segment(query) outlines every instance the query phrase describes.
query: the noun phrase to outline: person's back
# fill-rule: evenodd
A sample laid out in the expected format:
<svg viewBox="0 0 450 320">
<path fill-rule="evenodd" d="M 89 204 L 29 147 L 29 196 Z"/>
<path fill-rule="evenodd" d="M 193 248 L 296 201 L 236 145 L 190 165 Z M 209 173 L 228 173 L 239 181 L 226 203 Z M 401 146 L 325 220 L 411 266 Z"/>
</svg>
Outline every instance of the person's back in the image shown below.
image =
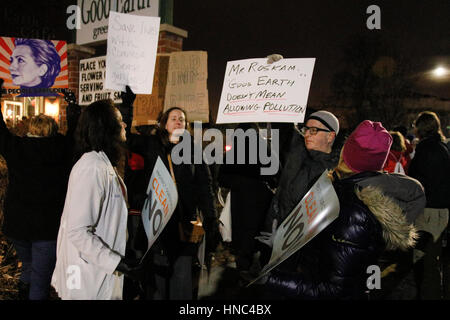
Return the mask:
<svg viewBox="0 0 450 320">
<path fill-rule="evenodd" d="M 409 170 L 409 175 L 421 182 L 425 190 L 426 200 L 426 207 L 422 215 L 417 218 L 416 225 L 421 234 L 420 245 L 414 251 L 415 268 L 418 285 L 419 297 L 424 300 L 433 299 L 441 299 L 442 295 L 441 263 L 442 259 L 442 235 L 448 224 L 450 203 L 450 157 L 449 152 L 444 142 L 444 137 L 442 133 L 439 118 L 434 112 L 424 111 L 419 114 L 414 123 L 419 142 L 416 147 L 414 157 L 411 162 Z"/>
<path fill-rule="evenodd" d="M 276 270 L 269 274 L 266 285 L 269 289 L 291 298 L 316 299 L 366 299 L 367 268 L 372 265 L 377 265 L 377 261 L 384 249 L 400 249 L 405 250 L 414 244 L 415 229 L 406 219 L 402 209 L 379 188 L 371 186 L 362 188 L 358 186 L 362 181 L 380 174 L 387 157 L 392 139 L 388 132 L 379 124 L 366 120 L 354 131 L 345 144 L 337 167 L 331 176 L 340 206 L 339 216 L 299 252 L 300 260 L 295 273 Z"/>
<path fill-rule="evenodd" d="M 9 182 L 5 203 L 5 223 L 2 229 L 6 235 L 18 239 L 22 238 L 40 240 L 56 238 L 59 222 L 59 218 L 62 211 L 70 167 L 70 158 L 65 137 L 60 135 L 52 137 L 35 138 L 29 137 L 11 137 L 8 148 L 0 148 L 7 162 Z"/>
<path fill-rule="evenodd" d="M 407 149 L 406 146 L 406 142 L 403 136 L 400 132 L 396 131 L 390 131 L 390 133 L 393 138 L 393 143 L 389 152 L 387 160 L 384 167 L 384 170 L 391 173 L 398 173 L 407 174 L 409 163 L 407 157 L 405 153 Z"/>
<path fill-rule="evenodd" d="M 409 173 L 410 176 L 415 178 L 421 182 L 424 186 L 427 199 L 427 207 L 434 208 L 446 208 L 450 207 L 450 199 L 448 196 L 450 193 L 450 167 L 449 152 L 439 135 L 433 135 L 422 139 L 421 139 L 415 150 L 415 155 L 411 162 Z"/>
<path fill-rule="evenodd" d="M 0 116 L 0 154 L 5 158 L 8 169 L 8 185 L 4 205 L 4 219 L 2 231 L 13 243 L 23 267 L 18 287 L 20 299 L 47 299 L 50 285 L 50 278 L 56 261 L 56 240 L 61 216 L 63 209 L 69 174 L 72 163 L 72 135 L 76 125 L 80 108 L 75 103 L 74 97 L 69 94 L 64 94 L 69 103 L 67 110 L 68 128 L 66 137 L 57 133 L 58 127 L 54 119 L 45 115 L 38 115 L 31 119 L 27 136 L 21 137 L 13 135 L 6 126 L 1 113 Z"/>
</svg>

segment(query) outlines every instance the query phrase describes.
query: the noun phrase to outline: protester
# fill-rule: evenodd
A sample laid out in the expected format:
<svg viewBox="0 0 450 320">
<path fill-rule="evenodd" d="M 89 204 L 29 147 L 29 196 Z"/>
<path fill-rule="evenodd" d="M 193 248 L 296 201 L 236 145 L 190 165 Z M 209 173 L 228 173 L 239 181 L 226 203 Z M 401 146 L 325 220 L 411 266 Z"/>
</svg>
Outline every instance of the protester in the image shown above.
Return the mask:
<svg viewBox="0 0 450 320">
<path fill-rule="evenodd" d="M 415 132 L 419 139 L 409 170 L 409 174 L 421 182 L 424 187 L 427 201 L 425 211 L 416 221 L 416 226 L 420 233 L 419 245 L 414 252 L 414 259 L 416 263 L 416 273 L 418 280 L 419 298 L 424 300 L 433 299 L 441 299 L 442 293 L 440 269 L 441 265 L 442 241 L 441 237 L 448 224 L 450 203 L 450 164 L 449 151 L 445 145 L 439 118 L 434 112 L 424 111 L 419 114 L 414 122 Z"/>
<path fill-rule="evenodd" d="M 370 299 L 395 300 L 411 300 L 416 298 L 417 294 L 417 287 L 415 283 L 413 269 L 413 248 L 406 250 L 385 250 L 379 260 L 379 264 L 381 271 L 381 289 L 370 291 Z M 374 187 L 381 189 L 384 195 L 392 199 L 402 210 L 408 224 L 414 224 L 418 216 L 422 215 L 426 202 L 425 193 L 422 185 L 417 180 L 403 174 L 393 173 L 384 173 L 358 181 L 357 186 L 361 188 Z"/>
<path fill-rule="evenodd" d="M 404 158 L 405 158 L 407 163 L 406 168 L 408 170 L 411 160 L 414 154 L 414 150 L 415 146 L 413 145 L 412 141 L 415 137 L 411 134 L 408 134 L 408 131 L 406 127 L 402 125 L 403 126 L 398 126 L 394 127 L 392 131 L 396 131 L 400 133 L 403 136 L 405 144 L 406 149 L 403 153 Z"/>
<path fill-rule="evenodd" d="M 253 165 L 251 159 L 259 159 L 259 149 L 265 145 L 249 139 L 245 139 L 245 145 L 241 146 L 236 143 L 239 139 L 235 138 L 231 149 L 227 152 L 233 152 L 234 164 L 221 164 L 219 175 L 219 182 L 220 186 L 230 189 L 231 194 L 231 223 L 232 239 L 231 246 L 235 259 L 237 269 L 241 272 L 252 272 L 261 269 L 256 265 L 256 269 L 252 269 L 254 263 L 258 264 L 259 261 L 256 256 L 259 249 L 259 243 L 254 238 L 264 226 L 265 217 L 272 199 L 273 193 L 271 189 L 275 187 L 275 180 L 273 175 L 261 175 L 260 171 L 263 166 L 261 162 L 256 160 Z M 238 125 L 235 132 L 241 129 L 243 133 L 254 132 L 258 140 L 264 138 L 259 135 L 259 127 L 255 124 L 245 124 Z M 236 163 L 238 158 L 238 152 L 245 153 L 244 163 Z M 252 143 L 256 144 L 255 148 L 249 148 Z M 255 154 L 251 155 L 252 150 Z"/>
<path fill-rule="evenodd" d="M 145 180 L 145 187 L 138 191 L 134 186 L 136 194 L 133 196 L 136 200 L 132 208 L 140 211 L 144 204 L 148 182 L 158 157 L 160 157 L 169 172 L 173 172 L 173 176 L 178 192 L 178 202 L 174 213 L 157 240 L 153 245 L 150 253 L 146 255 L 147 268 L 146 299 L 190 300 L 194 298 L 194 292 L 198 281 L 193 279 L 194 272 L 192 267 L 195 263 L 199 244 L 181 241 L 180 226 L 189 233 L 193 226 L 191 222 L 196 220 L 198 209 L 203 216 L 203 226 L 205 230 L 206 244 L 206 255 L 213 252 L 217 246 L 219 241 L 218 222 L 210 173 L 206 163 L 195 164 L 192 152 L 191 163 L 174 164 L 169 157 L 174 146 L 178 144 L 181 133 L 187 129 L 186 113 L 183 109 L 176 107 L 167 110 L 160 116 L 158 123 L 158 129 L 155 135 L 145 136 L 131 136 L 128 145 L 130 151 L 142 155 L 144 160 Z M 133 108 L 132 104 L 133 98 L 129 99 L 127 95 L 134 95 L 128 87 L 125 97 L 126 103 L 122 103 L 121 110 L 128 124 L 132 123 Z M 141 251 L 146 251 L 147 241 L 143 236 L 137 236 L 141 240 Z M 134 184 L 130 179 L 127 184 Z M 194 150 L 192 141 L 192 151 Z"/>
<path fill-rule="evenodd" d="M 312 113 L 306 120 L 305 125 L 300 132 L 296 131 L 292 137 L 289 157 L 281 174 L 280 181 L 266 220 L 266 227 L 270 229 L 274 218 L 280 223 L 286 218 L 307 192 L 324 170 L 334 168 L 337 162 L 340 151 L 332 148 L 337 134 L 339 133 L 339 121 L 333 114 L 327 111 L 322 110 Z"/>
<path fill-rule="evenodd" d="M 390 197 L 384 194 L 380 188 L 372 186 L 363 188 L 357 186 L 362 180 L 380 175 L 388 154 L 393 139 L 380 123 L 367 120 L 361 123 L 349 137 L 345 143 L 337 166 L 330 175 L 339 200 L 340 210 L 338 218 L 299 251 L 301 258 L 296 272 L 289 272 L 278 270 L 272 271 L 265 279 L 267 288 L 276 294 L 280 294 L 291 298 L 310 299 L 366 299 L 367 283 L 368 279 L 367 268 L 378 263 L 378 258 L 385 248 L 390 250 L 397 249 L 405 250 L 414 245 L 415 231 L 414 226 L 408 223 L 402 210 Z"/>
<path fill-rule="evenodd" d="M 62 299 L 94 299 L 105 300 L 122 298 L 123 274 L 132 276 L 138 266 L 135 261 L 124 258 L 126 242 L 127 204 L 126 188 L 115 168 L 120 158 L 122 146 L 126 138 L 125 126 L 120 113 L 114 106 L 111 100 L 102 100 L 90 104 L 81 114 L 76 133 L 76 148 L 79 159 L 74 166 L 70 174 L 68 188 L 57 241 L 57 260 L 52 279 L 52 284 Z"/>
<path fill-rule="evenodd" d="M 400 132 L 394 131 L 390 131 L 390 133 L 393 138 L 393 142 L 390 150 L 388 156 L 387 160 L 384 167 L 384 170 L 391 173 L 398 173 L 407 174 L 408 170 L 408 166 L 409 164 L 407 159 L 404 155 L 406 150 L 405 140 L 403 136 Z"/>
<path fill-rule="evenodd" d="M 30 122 L 28 118 L 26 117 L 22 117 L 21 121 L 18 122 L 13 133 L 18 136 L 20 136 L 22 137 L 27 135 L 29 131 Z"/>
<path fill-rule="evenodd" d="M 4 204 L 4 217 L 3 232 L 14 245 L 19 259 L 22 263 L 22 270 L 18 286 L 19 295 L 20 299 L 40 300 L 48 298 L 51 278 L 56 258 L 56 239 L 66 191 L 69 174 L 72 163 L 72 138 L 79 114 L 81 108 L 75 104 L 74 96 L 67 93 L 65 98 L 70 100 L 67 111 L 68 130 L 66 136 L 57 133 L 58 127 L 54 119 L 44 115 L 39 115 L 31 118 L 28 136 L 21 137 L 13 135 L 6 126 L 1 113 L 0 116 L 0 153 L 7 161 L 9 183 Z"/>
</svg>

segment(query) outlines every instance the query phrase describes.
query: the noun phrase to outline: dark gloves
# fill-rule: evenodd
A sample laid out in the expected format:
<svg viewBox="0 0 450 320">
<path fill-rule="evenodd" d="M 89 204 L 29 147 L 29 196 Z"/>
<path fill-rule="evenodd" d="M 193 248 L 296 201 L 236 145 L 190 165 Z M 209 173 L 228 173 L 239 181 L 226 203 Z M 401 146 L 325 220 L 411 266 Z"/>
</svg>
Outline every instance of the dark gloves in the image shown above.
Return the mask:
<svg viewBox="0 0 450 320">
<path fill-rule="evenodd" d="M 126 85 L 126 92 L 122 92 L 121 95 L 122 103 L 128 106 L 132 106 L 136 98 L 136 96 L 128 85 Z"/>
<path fill-rule="evenodd" d="M 78 117 L 80 115 L 81 111 L 81 107 L 76 103 L 76 99 L 75 95 L 72 91 L 66 90 L 64 90 L 64 98 L 68 105 L 67 110 L 66 108 L 67 119 L 74 119 L 74 117 Z"/>
<path fill-rule="evenodd" d="M 64 95 L 64 98 L 67 103 L 72 104 L 76 104 L 76 99 L 75 95 L 72 91 L 66 90 L 63 91 Z"/>
<path fill-rule="evenodd" d="M 130 132 L 132 124 L 133 112 L 133 104 L 136 97 L 136 96 L 128 85 L 126 85 L 126 92 L 121 92 L 122 103 L 119 107 L 119 111 L 121 112 L 123 120 L 126 124 L 127 126 L 126 128 L 127 134 L 127 138 Z"/>
<path fill-rule="evenodd" d="M 130 278 L 134 280 L 139 280 L 142 278 L 143 274 L 143 265 L 137 260 L 126 258 L 122 258 L 117 267 L 116 266 L 116 271 L 123 273 L 125 276 Z"/>
</svg>

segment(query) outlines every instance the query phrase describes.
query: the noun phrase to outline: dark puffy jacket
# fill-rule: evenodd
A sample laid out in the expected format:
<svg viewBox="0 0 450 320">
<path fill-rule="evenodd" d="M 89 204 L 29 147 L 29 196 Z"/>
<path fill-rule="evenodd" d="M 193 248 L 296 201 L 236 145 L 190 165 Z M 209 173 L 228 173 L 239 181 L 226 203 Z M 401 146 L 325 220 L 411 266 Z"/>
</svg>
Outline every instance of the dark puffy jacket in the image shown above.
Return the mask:
<svg viewBox="0 0 450 320">
<path fill-rule="evenodd" d="M 291 298 L 314 299 L 356 299 L 363 298 L 366 290 L 366 281 L 371 274 L 367 274 L 367 267 L 371 265 L 377 265 L 377 261 L 384 249 L 398 249 L 405 250 L 413 246 L 416 235 L 413 225 L 407 223 L 401 208 L 378 188 L 371 186 L 362 189 L 356 188 L 356 184 L 363 179 L 374 175 L 377 173 L 364 172 L 342 180 L 337 180 L 333 183 L 340 202 L 340 212 L 338 218 L 334 221 L 306 246 L 300 250 L 299 272 L 291 273 L 276 270 L 270 274 L 267 283 L 270 289 L 280 294 Z"/>
<path fill-rule="evenodd" d="M 436 134 L 436 135 L 426 138 L 420 141 L 416 148 L 414 157 L 411 161 L 409 172 L 410 176 L 420 181 L 424 187 L 427 202 L 426 205 L 427 208 L 450 208 L 450 163 L 449 152 L 446 146 L 441 140 L 440 136 Z"/>
<path fill-rule="evenodd" d="M 339 157 L 340 150 L 336 147 L 329 154 L 314 150 L 308 151 L 305 146 L 304 139 L 297 130 L 294 130 L 291 141 L 289 154 L 287 159 L 286 164 L 281 173 L 280 181 L 275 195 L 273 199 L 266 218 L 265 228 L 270 231 L 273 219 L 277 219 L 279 225 L 287 217 L 320 176 L 325 169 L 333 169 L 337 164 Z"/>
</svg>

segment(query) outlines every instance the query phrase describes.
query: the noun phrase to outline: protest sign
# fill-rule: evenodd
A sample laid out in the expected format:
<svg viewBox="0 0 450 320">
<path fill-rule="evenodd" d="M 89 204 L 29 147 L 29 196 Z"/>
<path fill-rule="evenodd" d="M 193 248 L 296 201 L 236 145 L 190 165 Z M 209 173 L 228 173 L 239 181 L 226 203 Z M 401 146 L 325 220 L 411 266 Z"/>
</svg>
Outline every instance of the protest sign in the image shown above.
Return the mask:
<svg viewBox="0 0 450 320">
<path fill-rule="evenodd" d="M 110 0 L 106 1 L 90 0 L 78 0 L 77 3 L 80 16 L 78 19 L 80 26 L 76 33 L 76 43 L 79 45 L 90 44 L 107 40 L 108 28 L 108 19 L 111 9 L 113 12 L 128 13 L 132 13 L 133 15 L 150 16 L 158 17 L 159 11 L 159 1 L 157 0 L 136 1 Z"/>
<path fill-rule="evenodd" d="M 56 96 L 68 87 L 67 45 L 65 41 L 4 37 L 0 37 L 0 76 L 4 81 L 2 92 L 3 94 L 20 95 L 20 97 L 31 96 Z"/>
<path fill-rule="evenodd" d="M 184 51 L 180 52 L 172 52 L 170 58 L 164 106 L 164 111 L 175 106 L 183 108 L 186 111 L 189 121 L 194 121 L 209 122 L 209 110 L 207 84 L 207 52 L 203 51 Z"/>
<path fill-rule="evenodd" d="M 267 59 L 252 59 L 232 61 L 227 63 L 223 86 L 216 123 L 264 122 L 303 122 L 315 60 L 315 58 L 284 59 L 267 65 Z"/>
<path fill-rule="evenodd" d="M 159 113 L 163 111 L 164 106 L 165 90 L 167 81 L 167 77 L 170 55 L 171 54 L 158 54 L 156 60 L 152 94 L 148 95 L 144 95 L 138 94 L 134 103 L 133 121 L 132 125 L 135 126 L 156 124 Z"/>
<path fill-rule="evenodd" d="M 158 157 L 148 184 L 147 195 L 141 215 L 144 229 L 148 239 L 148 248 L 149 250 L 160 234 L 170 219 L 176 207 L 178 199 L 178 193 L 174 182 L 170 174 L 160 157 Z"/>
<path fill-rule="evenodd" d="M 108 30 L 107 51 L 106 66 L 107 70 L 106 75 L 105 88 L 120 91 L 125 91 L 125 86 L 128 84 L 135 94 L 152 94 L 153 79 L 159 34 L 160 17 L 146 17 L 110 12 Z"/>
<path fill-rule="evenodd" d="M 87 105 L 98 100 L 111 99 L 116 103 L 121 103 L 122 101 L 120 97 L 120 91 L 105 90 L 104 83 L 106 75 L 106 56 L 92 58 L 80 60 L 79 71 L 79 105 Z"/>
<path fill-rule="evenodd" d="M 259 276 L 248 285 L 252 284 L 265 275 L 301 248 L 338 217 L 340 208 L 339 201 L 331 181 L 328 177 L 328 172 L 326 169 L 317 181 L 277 229 L 274 239 L 271 257 L 267 265 L 265 265 L 261 271 Z"/>
</svg>

